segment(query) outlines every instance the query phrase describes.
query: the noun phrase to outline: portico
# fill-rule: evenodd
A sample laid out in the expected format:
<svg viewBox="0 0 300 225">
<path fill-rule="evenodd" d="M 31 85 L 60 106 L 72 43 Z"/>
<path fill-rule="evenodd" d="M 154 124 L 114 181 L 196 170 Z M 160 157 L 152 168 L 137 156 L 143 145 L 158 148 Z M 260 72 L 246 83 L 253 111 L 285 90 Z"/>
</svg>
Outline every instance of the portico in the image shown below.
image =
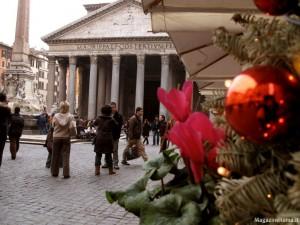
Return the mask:
<svg viewBox="0 0 300 225">
<path fill-rule="evenodd" d="M 70 103 L 70 111 L 88 119 L 93 119 L 100 114 L 100 107 L 112 101 L 116 102 L 121 113 L 128 117 L 133 113 L 136 106 L 144 107 L 145 117 L 151 118 L 159 114 L 166 114 L 165 108 L 159 106 L 156 96 L 156 91 L 159 86 L 169 89 L 183 83 L 186 72 L 176 53 L 174 46 L 166 34 L 156 35 L 146 31 L 150 25 L 149 17 L 142 13 L 140 2 L 133 0 L 121 0 L 96 10 L 74 23 L 44 37 L 43 39 L 49 46 L 49 58 L 59 60 L 59 100 L 67 99 Z M 114 33 L 104 34 L 108 37 L 98 34 L 90 38 L 88 33 L 98 33 L 100 28 L 108 30 L 111 28 L 104 21 L 111 17 L 123 17 L 126 29 L 132 29 L 131 33 L 127 32 L 120 24 L 116 25 L 116 20 L 112 25 L 112 29 L 118 30 L 123 29 L 125 35 L 116 37 Z M 137 26 L 134 22 L 140 21 L 142 16 L 144 23 Z M 53 105 L 53 98 L 48 98 L 48 106 Z M 49 96 L 54 89 L 48 86 Z M 53 73 L 49 73 L 50 78 L 55 75 Z M 49 72 L 55 71 L 49 67 Z M 85 33 L 85 39 L 81 36 Z M 90 29 L 85 30 L 88 25 Z M 131 17 L 131 22 L 127 20 Z"/>
</svg>

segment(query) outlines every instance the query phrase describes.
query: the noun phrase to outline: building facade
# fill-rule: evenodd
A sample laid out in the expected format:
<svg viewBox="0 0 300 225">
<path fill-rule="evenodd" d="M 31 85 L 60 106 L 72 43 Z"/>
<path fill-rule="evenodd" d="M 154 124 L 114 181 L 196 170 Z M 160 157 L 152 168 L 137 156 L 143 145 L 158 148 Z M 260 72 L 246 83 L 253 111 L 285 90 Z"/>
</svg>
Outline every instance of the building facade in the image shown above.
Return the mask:
<svg viewBox="0 0 300 225">
<path fill-rule="evenodd" d="M 150 119 L 159 114 L 166 114 L 166 110 L 160 106 L 156 96 L 157 87 L 168 89 L 180 86 L 186 78 L 185 70 L 168 35 L 163 33 L 155 34 L 151 33 L 151 17 L 143 13 L 140 1 L 134 0 L 120 0 L 109 4 L 101 4 L 85 5 L 87 15 L 41 38 L 49 45 L 49 65 L 48 96 L 47 103 L 48 107 L 55 103 L 55 60 L 59 62 L 59 101 L 67 99 L 70 103 L 70 109 L 72 113 L 77 112 L 79 116 L 90 119 L 94 118 L 100 114 L 101 106 L 112 101 L 117 103 L 120 111 L 125 117 L 129 117 L 137 106 L 144 107 L 144 117 Z"/>
<path fill-rule="evenodd" d="M 4 90 L 4 75 L 6 71 L 10 66 L 10 64 L 12 57 L 12 47 L 1 42 L 0 43 L 0 92 Z"/>
<path fill-rule="evenodd" d="M 40 99 L 42 103 L 46 104 L 47 93 L 48 79 L 48 66 L 49 68 L 48 59 L 45 50 L 38 50 L 30 48 L 29 60 L 30 64 L 34 77 L 33 86 L 35 90 L 34 91 L 36 94 Z M 54 92 L 54 102 L 58 101 L 58 95 L 57 91 L 58 83 L 58 64 L 56 61 L 55 68 L 55 78 L 54 87 L 55 85 Z"/>
</svg>

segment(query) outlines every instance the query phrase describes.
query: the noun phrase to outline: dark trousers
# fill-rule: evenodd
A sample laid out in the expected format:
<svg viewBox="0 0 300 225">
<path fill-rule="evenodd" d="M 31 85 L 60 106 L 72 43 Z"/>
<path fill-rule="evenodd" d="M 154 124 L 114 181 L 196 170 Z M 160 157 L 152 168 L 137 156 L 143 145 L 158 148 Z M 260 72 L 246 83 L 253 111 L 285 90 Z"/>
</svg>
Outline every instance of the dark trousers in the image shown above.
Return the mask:
<svg viewBox="0 0 300 225">
<path fill-rule="evenodd" d="M 105 153 L 105 158 L 105 162 L 109 168 L 112 168 L 113 164 L 112 155 L 111 153 Z M 101 162 L 102 154 L 104 154 L 104 153 L 96 152 L 95 161 L 95 166 L 101 166 Z"/>
<path fill-rule="evenodd" d="M 144 143 L 149 144 L 148 136 L 144 136 L 143 144 L 146 144 Z"/>
<path fill-rule="evenodd" d="M 48 155 L 46 163 L 46 167 L 49 168 L 51 167 L 52 155 L 52 151 L 48 151 Z M 62 151 L 60 156 L 59 163 L 59 168 L 63 168 L 63 158 Z"/>
<path fill-rule="evenodd" d="M 7 140 L 0 140 L 0 166 L 1 168 L 3 153 L 5 145 L 5 141 Z"/>
<path fill-rule="evenodd" d="M 159 138 L 159 132 L 158 131 L 154 131 L 153 134 L 153 145 L 159 145 L 159 140 L 160 136 Z"/>
<path fill-rule="evenodd" d="M 20 138 L 16 137 L 10 137 L 10 150 L 12 159 L 15 159 L 16 157 L 16 153 L 18 152 L 19 148 L 19 142 Z"/>
<path fill-rule="evenodd" d="M 60 158 L 61 153 L 63 157 L 63 176 L 66 177 L 70 175 L 69 167 L 70 151 L 71 144 L 69 138 L 64 138 L 58 139 L 58 138 L 53 140 L 53 146 L 51 164 L 51 172 L 52 176 L 58 176 L 59 172 L 59 167 Z"/>
</svg>

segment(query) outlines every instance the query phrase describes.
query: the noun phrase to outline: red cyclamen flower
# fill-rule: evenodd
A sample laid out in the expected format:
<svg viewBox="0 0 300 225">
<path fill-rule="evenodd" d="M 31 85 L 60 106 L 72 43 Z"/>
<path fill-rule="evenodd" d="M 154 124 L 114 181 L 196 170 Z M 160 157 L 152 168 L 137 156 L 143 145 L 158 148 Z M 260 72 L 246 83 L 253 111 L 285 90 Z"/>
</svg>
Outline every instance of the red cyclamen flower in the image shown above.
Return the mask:
<svg viewBox="0 0 300 225">
<path fill-rule="evenodd" d="M 191 168 L 196 183 L 200 183 L 203 173 L 203 165 L 206 164 L 210 168 L 215 170 L 218 168 L 218 164 L 216 162 L 217 150 L 216 146 L 219 141 L 224 140 L 224 133 L 222 130 L 214 128 L 213 125 L 207 116 L 204 113 L 196 112 L 189 116 L 187 120 L 183 123 L 177 122 L 174 126 L 169 132 L 168 137 L 172 143 L 176 144 L 180 149 L 182 157 L 190 159 L 191 164 Z M 204 147 L 204 142 L 208 142 L 211 148 L 207 154 L 206 153 Z"/>
<path fill-rule="evenodd" d="M 175 120 L 183 122 L 186 120 L 191 113 L 191 103 L 192 99 L 193 85 L 192 81 L 186 81 L 183 86 L 182 90 L 178 90 L 173 88 L 170 92 L 166 92 L 163 88 L 158 88 L 157 93 L 158 98 L 161 103 L 165 106 L 167 110 L 171 113 Z"/>
</svg>

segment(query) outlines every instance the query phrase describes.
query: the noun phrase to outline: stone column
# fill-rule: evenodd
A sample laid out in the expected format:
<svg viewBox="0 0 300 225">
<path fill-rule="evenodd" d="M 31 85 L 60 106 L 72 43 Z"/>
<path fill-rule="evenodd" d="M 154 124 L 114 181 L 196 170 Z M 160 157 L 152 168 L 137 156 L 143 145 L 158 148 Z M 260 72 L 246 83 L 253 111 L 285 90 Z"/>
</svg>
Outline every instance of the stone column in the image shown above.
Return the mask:
<svg viewBox="0 0 300 225">
<path fill-rule="evenodd" d="M 137 55 L 137 70 L 136 87 L 135 104 L 135 108 L 138 107 L 143 107 L 144 97 L 144 84 L 145 68 L 145 55 Z"/>
<path fill-rule="evenodd" d="M 104 57 L 99 57 L 99 61 L 98 76 L 98 87 L 97 104 L 97 115 L 100 115 L 101 111 L 101 107 L 105 104 L 106 84 L 105 69 L 105 61 Z"/>
<path fill-rule="evenodd" d="M 52 105 L 54 104 L 54 99 L 55 81 L 55 61 L 56 63 L 55 57 L 49 56 L 48 59 L 48 64 L 49 68 L 48 75 L 47 80 L 48 78 L 47 93 L 47 111 L 50 112 L 51 112 Z"/>
<path fill-rule="evenodd" d="M 91 56 L 90 57 L 90 63 L 91 61 L 90 68 L 89 87 L 88 107 L 88 119 L 90 120 L 95 119 L 96 115 L 96 108 L 97 102 L 96 104 L 97 94 L 97 63 L 98 59 L 97 56 L 93 56 L 95 55 Z"/>
<path fill-rule="evenodd" d="M 114 56 L 112 56 L 112 76 L 111 93 L 111 100 L 112 102 L 116 102 L 118 106 L 119 94 L 119 88 L 120 70 L 120 56 L 118 55 Z"/>
<path fill-rule="evenodd" d="M 66 73 L 67 69 L 66 66 L 67 66 L 65 61 L 64 60 L 60 60 L 59 63 L 59 88 L 58 92 L 59 96 L 59 102 L 67 100 L 66 99 L 66 88 L 67 90 L 66 83 Z"/>
<path fill-rule="evenodd" d="M 75 91 L 76 81 L 75 83 L 76 77 L 76 68 L 77 58 L 74 56 L 73 56 L 69 58 L 69 79 L 68 96 L 68 100 L 70 104 L 70 113 L 74 114 L 75 110 Z"/>
<path fill-rule="evenodd" d="M 160 87 L 167 90 L 168 88 L 168 82 L 170 74 L 169 73 L 169 55 L 162 55 L 161 58 L 161 82 Z M 160 105 L 160 109 L 159 111 L 160 115 L 167 115 L 167 111 L 165 107 L 161 104 Z"/>
<path fill-rule="evenodd" d="M 78 89 L 79 93 L 78 94 L 78 116 L 83 117 L 83 103 L 84 99 L 83 94 L 83 76 L 84 70 L 82 65 L 79 65 L 78 68 L 78 80 L 79 78 L 78 83 L 79 87 Z"/>
</svg>

